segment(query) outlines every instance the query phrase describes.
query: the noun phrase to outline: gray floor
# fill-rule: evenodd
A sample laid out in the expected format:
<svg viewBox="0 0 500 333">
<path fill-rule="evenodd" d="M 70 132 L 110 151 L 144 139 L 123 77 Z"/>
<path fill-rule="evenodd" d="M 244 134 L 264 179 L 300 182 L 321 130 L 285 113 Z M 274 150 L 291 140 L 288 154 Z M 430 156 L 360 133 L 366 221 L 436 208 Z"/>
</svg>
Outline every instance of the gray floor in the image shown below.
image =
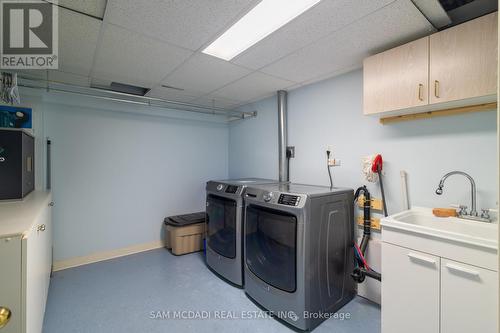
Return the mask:
<svg viewBox="0 0 500 333">
<path fill-rule="evenodd" d="M 92 332 L 90 333 L 128 332 L 292 332 L 289 328 L 271 318 L 262 318 L 264 313 L 246 297 L 242 290 L 229 285 L 217 277 L 205 267 L 202 252 L 178 257 L 174 256 L 164 249 L 159 249 L 129 256 L 61 271 L 54 273 L 51 282 L 44 324 L 44 333 Z M 338 312 L 345 318 L 331 318 L 321 324 L 314 332 L 353 332 L 376 333 L 380 332 L 380 307 L 362 298 L 357 298 Z M 185 317 L 195 315 L 209 317 L 204 319 L 186 319 L 172 318 L 175 311 L 193 311 L 183 313 Z"/>
</svg>

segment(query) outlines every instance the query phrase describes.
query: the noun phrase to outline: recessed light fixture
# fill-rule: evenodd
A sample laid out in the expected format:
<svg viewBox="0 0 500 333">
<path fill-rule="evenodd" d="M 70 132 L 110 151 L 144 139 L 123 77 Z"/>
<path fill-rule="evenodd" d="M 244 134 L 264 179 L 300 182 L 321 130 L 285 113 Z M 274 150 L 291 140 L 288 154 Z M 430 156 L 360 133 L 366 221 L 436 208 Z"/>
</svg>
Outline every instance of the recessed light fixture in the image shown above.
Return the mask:
<svg viewBox="0 0 500 333">
<path fill-rule="evenodd" d="M 292 20 L 322 0 L 263 0 L 226 31 L 222 35 L 206 48 L 202 52 L 228 61 Z"/>
</svg>

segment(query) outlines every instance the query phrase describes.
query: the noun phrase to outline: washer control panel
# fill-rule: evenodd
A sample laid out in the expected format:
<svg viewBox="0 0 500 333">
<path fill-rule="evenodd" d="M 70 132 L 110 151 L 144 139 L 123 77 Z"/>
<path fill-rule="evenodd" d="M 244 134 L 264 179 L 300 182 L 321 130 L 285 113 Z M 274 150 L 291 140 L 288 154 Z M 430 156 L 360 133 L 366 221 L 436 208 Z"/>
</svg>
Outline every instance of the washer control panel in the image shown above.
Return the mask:
<svg viewBox="0 0 500 333">
<path fill-rule="evenodd" d="M 300 196 L 293 195 L 287 194 L 280 194 L 278 201 L 278 205 L 279 204 L 290 206 L 298 206 L 298 205 L 300 201 Z"/>
</svg>

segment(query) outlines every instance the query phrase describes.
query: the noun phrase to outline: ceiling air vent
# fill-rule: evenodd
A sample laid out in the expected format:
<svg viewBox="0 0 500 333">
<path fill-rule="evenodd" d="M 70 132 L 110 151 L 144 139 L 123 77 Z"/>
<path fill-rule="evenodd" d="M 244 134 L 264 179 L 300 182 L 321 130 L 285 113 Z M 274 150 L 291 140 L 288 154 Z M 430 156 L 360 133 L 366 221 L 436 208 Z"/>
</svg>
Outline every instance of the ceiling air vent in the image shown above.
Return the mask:
<svg viewBox="0 0 500 333">
<path fill-rule="evenodd" d="M 150 89 L 138 86 L 131 85 L 115 82 L 111 82 L 109 89 L 113 91 L 130 94 L 140 96 L 144 96 L 148 93 Z"/>
<path fill-rule="evenodd" d="M 414 4 L 429 21 L 433 26 L 439 30 L 445 29 L 493 12 L 498 9 L 498 5 L 497 0 L 411 0 Z"/>
<path fill-rule="evenodd" d="M 439 0 L 441 5 L 448 15 L 452 22 L 450 26 L 456 25 L 476 18 L 490 13 L 498 10 L 498 0 Z"/>
<path fill-rule="evenodd" d="M 473 0 L 439 0 L 444 10 L 448 12 L 449 11 L 457 8 L 462 6 L 466 4 L 475 1 Z"/>
</svg>

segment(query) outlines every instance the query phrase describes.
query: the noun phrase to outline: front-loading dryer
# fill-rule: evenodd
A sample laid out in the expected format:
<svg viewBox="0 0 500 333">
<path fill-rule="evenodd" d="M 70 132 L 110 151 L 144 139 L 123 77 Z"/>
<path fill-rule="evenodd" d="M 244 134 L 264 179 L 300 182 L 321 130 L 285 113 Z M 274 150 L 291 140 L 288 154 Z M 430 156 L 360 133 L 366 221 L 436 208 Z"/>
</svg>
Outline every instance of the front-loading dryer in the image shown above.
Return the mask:
<svg viewBox="0 0 500 333">
<path fill-rule="evenodd" d="M 242 287 L 243 281 L 243 196 L 248 185 L 257 186 L 261 184 L 268 184 L 277 183 L 277 181 L 267 179 L 253 178 L 242 179 L 211 181 L 207 182 L 206 189 L 206 220 L 207 224 L 206 243 L 206 258 L 207 264 L 215 273 L 237 286 Z"/>
<path fill-rule="evenodd" d="M 356 286 L 351 276 L 354 266 L 353 240 L 354 236 L 353 203 L 353 189 L 334 188 L 296 184 L 288 184 L 266 185 L 259 187 L 248 187 L 245 194 L 245 255 L 244 259 L 245 279 L 245 292 L 254 301 L 273 313 L 276 317 L 301 330 L 311 330 L 331 316 L 354 297 L 356 293 Z"/>
</svg>

